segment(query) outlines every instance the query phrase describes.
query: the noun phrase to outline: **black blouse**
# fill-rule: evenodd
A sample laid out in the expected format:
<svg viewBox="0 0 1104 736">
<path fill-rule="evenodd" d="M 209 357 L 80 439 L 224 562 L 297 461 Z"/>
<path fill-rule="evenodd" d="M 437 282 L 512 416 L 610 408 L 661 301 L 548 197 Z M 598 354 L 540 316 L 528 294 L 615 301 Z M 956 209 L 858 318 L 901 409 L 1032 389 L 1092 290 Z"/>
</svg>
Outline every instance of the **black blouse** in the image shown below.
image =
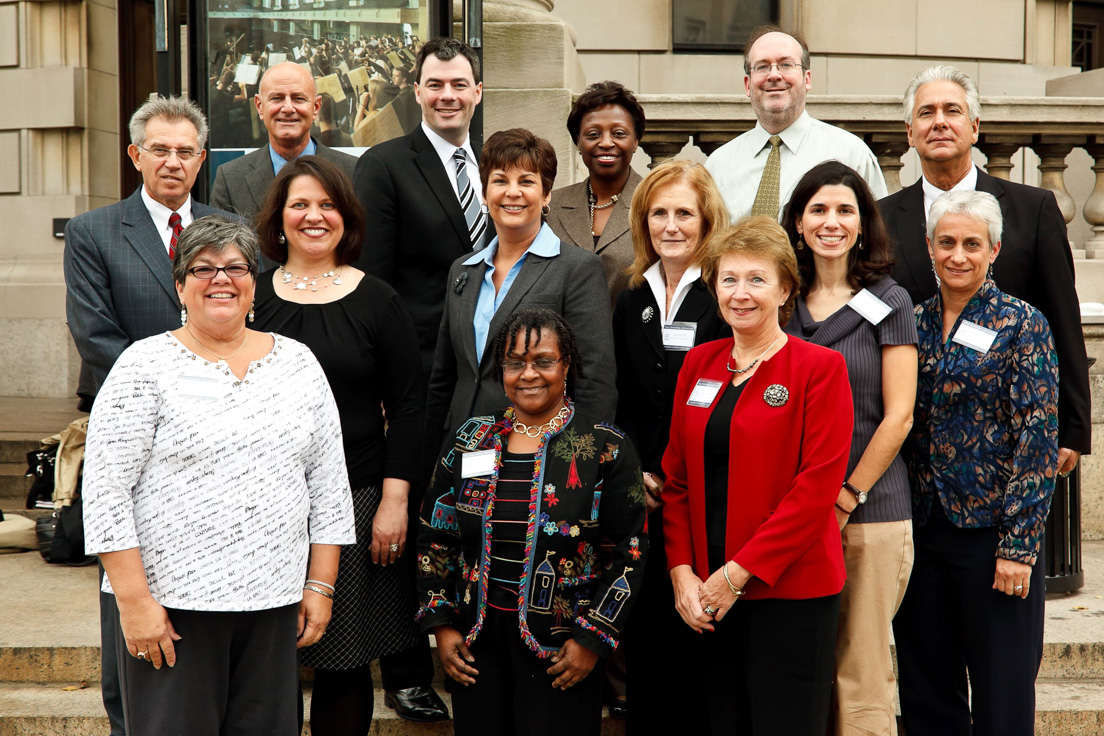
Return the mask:
<svg viewBox="0 0 1104 736">
<path fill-rule="evenodd" d="M 746 381 L 737 386 L 728 382 L 709 418 L 704 437 L 705 501 L 706 506 L 708 555 L 710 570 L 716 570 L 726 561 L 725 546 L 729 489 L 729 456 L 732 418 L 740 396 L 747 385 Z"/>
<path fill-rule="evenodd" d="M 274 332 L 308 345 L 328 378 L 340 415 L 347 469 L 353 489 L 379 483 L 385 476 L 416 482 L 420 477 L 418 464 L 422 445 L 425 387 L 418 344 L 412 321 L 393 288 L 367 273 L 353 291 L 337 301 L 323 304 L 300 304 L 284 300 L 274 293 L 271 270 L 257 277 L 254 329 Z"/>
</svg>

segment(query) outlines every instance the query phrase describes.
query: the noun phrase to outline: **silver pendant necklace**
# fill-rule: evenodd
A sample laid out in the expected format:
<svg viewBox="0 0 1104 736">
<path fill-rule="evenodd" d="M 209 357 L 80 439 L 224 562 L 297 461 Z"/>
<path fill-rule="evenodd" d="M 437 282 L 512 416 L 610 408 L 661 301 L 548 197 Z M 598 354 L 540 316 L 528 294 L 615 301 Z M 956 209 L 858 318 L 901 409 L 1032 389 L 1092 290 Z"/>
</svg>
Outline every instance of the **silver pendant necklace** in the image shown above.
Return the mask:
<svg viewBox="0 0 1104 736">
<path fill-rule="evenodd" d="M 282 283 L 291 285 L 291 287 L 297 290 L 305 290 L 309 287 L 311 291 L 315 292 L 327 288 L 331 285 L 339 285 L 342 283 L 341 272 L 332 269 L 317 276 L 297 276 L 283 267 L 285 266 L 280 266 L 279 269 L 282 275 Z M 330 278 L 330 282 L 319 286 L 317 281 Z"/>
<path fill-rule="evenodd" d="M 756 358 L 746 367 L 742 369 L 737 369 L 732 366 L 733 357 L 731 351 L 726 363 L 726 367 L 730 373 L 739 375 L 747 372 L 754 368 L 757 364 L 774 346 L 786 333 L 782 333 L 769 345 L 767 349 Z"/>
</svg>

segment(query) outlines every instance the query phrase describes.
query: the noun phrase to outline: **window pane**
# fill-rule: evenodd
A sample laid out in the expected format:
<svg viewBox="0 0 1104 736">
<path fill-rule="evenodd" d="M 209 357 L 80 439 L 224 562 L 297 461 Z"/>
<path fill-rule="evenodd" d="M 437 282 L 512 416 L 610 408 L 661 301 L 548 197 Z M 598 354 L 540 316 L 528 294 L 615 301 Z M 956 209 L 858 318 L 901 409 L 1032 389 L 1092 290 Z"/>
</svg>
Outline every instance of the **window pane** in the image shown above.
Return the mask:
<svg viewBox="0 0 1104 736">
<path fill-rule="evenodd" d="M 672 0 L 673 48 L 677 51 L 722 51 L 741 52 L 743 44 L 752 30 L 760 25 L 777 21 L 777 3 L 773 0 Z"/>
</svg>

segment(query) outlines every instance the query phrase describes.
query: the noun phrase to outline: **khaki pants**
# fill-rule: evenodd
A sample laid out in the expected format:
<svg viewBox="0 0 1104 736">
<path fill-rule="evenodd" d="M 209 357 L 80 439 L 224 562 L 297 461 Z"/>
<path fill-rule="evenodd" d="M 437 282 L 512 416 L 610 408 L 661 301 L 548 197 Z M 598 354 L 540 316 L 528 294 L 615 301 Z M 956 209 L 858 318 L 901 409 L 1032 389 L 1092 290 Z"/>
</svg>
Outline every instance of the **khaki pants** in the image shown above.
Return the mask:
<svg viewBox="0 0 1104 736">
<path fill-rule="evenodd" d="M 850 524 L 843 528 L 842 537 L 847 579 L 843 592 L 837 638 L 833 720 L 836 736 L 897 736 L 895 712 L 896 683 L 890 650 L 892 621 L 904 596 L 914 560 L 914 551 L 911 520 L 891 522 Z"/>
</svg>

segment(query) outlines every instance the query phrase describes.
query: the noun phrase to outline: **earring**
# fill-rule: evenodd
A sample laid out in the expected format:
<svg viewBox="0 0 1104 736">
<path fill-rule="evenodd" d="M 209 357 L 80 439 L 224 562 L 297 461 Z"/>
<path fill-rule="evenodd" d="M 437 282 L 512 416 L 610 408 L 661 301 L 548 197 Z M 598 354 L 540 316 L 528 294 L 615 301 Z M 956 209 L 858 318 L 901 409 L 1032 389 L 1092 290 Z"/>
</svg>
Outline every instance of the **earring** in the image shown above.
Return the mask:
<svg viewBox="0 0 1104 736">
<path fill-rule="evenodd" d="M 803 237 L 799 236 L 795 248 L 798 252 L 804 249 L 804 242 Z"/>
<path fill-rule="evenodd" d="M 187 312 L 186 307 L 182 305 L 180 312 L 181 325 L 184 326 L 187 324 Z"/>
<path fill-rule="evenodd" d="M 285 236 L 283 232 L 280 232 L 277 239 L 279 244 L 281 245 L 285 245 L 286 244 L 286 240 Z"/>
<path fill-rule="evenodd" d="M 255 317 L 254 306 L 252 304 L 249 312 L 247 318 L 250 323 L 254 322 Z"/>
<path fill-rule="evenodd" d="M 934 259 L 933 258 L 932 262 L 932 271 L 936 281 L 937 289 L 941 287 L 941 280 L 936 270 Z"/>
<path fill-rule="evenodd" d="M 988 267 L 987 276 L 988 281 L 989 280 L 993 280 L 993 264 L 991 261 Z"/>
<path fill-rule="evenodd" d="M 489 214 L 489 210 L 488 206 L 485 202 L 481 204 L 480 208 L 481 212 L 485 215 Z"/>
<path fill-rule="evenodd" d="M 860 233 L 857 238 L 857 243 L 856 243 L 858 250 L 862 250 L 863 246 L 862 237 L 861 233 Z"/>
<path fill-rule="evenodd" d="M 542 206 L 541 212 L 543 216 L 547 217 L 550 213 L 550 206 L 546 204 L 546 205 Z"/>
</svg>

